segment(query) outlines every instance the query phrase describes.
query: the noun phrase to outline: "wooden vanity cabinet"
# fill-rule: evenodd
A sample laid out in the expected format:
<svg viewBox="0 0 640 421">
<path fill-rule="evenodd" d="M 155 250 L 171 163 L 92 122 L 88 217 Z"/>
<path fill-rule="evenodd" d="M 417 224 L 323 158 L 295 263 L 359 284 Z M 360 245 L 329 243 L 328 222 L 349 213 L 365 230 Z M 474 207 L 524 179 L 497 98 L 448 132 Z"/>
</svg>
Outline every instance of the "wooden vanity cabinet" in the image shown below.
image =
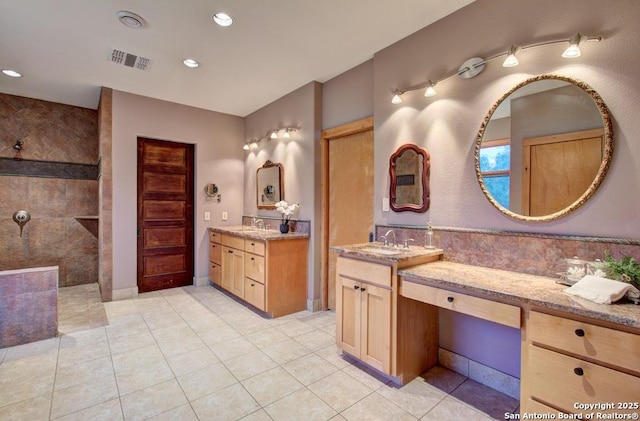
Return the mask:
<svg viewBox="0 0 640 421">
<path fill-rule="evenodd" d="M 336 343 L 343 351 L 381 372 L 392 377 L 395 383 L 403 385 L 437 363 L 438 331 L 438 319 L 437 308 L 399 296 L 398 291 L 398 262 L 375 262 L 339 256 L 336 263 Z"/>
<path fill-rule="evenodd" d="M 617 413 L 628 414 L 638 412 L 638 408 L 619 408 L 617 404 L 638 403 L 640 387 L 640 359 L 637 354 L 640 349 L 640 335 L 595 324 L 591 320 L 579 318 L 572 319 L 533 310 L 529 312 L 526 327 L 526 339 L 522 354 L 522 412 L 532 413 L 541 405 L 566 413 Z M 612 403 L 612 408 L 581 410 L 573 405 L 577 403 L 586 404 Z"/>
<path fill-rule="evenodd" d="M 258 240 L 228 233 L 220 233 L 216 231 L 210 231 L 210 278 L 212 283 L 230 292 L 271 317 L 277 317 L 307 309 L 308 239 L 300 237 Z"/>
</svg>

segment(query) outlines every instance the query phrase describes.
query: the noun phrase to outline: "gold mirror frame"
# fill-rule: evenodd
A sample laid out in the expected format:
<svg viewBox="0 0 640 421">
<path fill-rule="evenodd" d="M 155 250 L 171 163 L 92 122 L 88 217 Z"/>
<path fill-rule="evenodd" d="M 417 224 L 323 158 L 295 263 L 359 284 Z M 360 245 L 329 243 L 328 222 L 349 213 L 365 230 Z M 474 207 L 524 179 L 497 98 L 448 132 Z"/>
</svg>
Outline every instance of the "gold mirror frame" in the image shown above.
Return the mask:
<svg viewBox="0 0 640 421">
<path fill-rule="evenodd" d="M 274 163 L 269 160 L 267 160 L 263 166 L 257 169 L 256 174 L 256 204 L 258 209 L 275 209 L 275 203 L 284 200 L 284 170 L 282 164 L 278 163 Z M 276 170 L 278 171 L 273 177 L 278 179 L 272 181 L 267 179 L 261 178 L 261 170 L 265 176 L 266 172 Z M 264 196 L 268 193 L 264 190 L 270 187 L 273 191 L 274 199 L 270 199 L 268 204 L 264 204 L 265 200 Z"/>
<path fill-rule="evenodd" d="M 529 78 L 515 86 L 501 97 L 492 107 L 486 115 L 478 132 L 475 149 L 475 168 L 478 182 L 482 191 L 492 205 L 505 215 L 517 220 L 532 222 L 543 222 L 555 220 L 569 214 L 584 204 L 595 192 L 602 182 L 610 166 L 613 152 L 613 132 L 611 115 L 601 96 L 589 85 L 576 79 L 554 74 L 546 74 Z M 493 114 L 503 101 L 518 89 L 533 82 L 550 79 L 559 80 L 570 83 L 580 88 L 592 98 L 602 117 L 604 133 L 604 145 L 602 161 L 594 180 L 585 192 L 574 202 L 562 210 L 543 216 L 529 216 L 516 213 L 504 207 L 495 200 L 484 183 L 480 167 L 480 151 L 485 130 L 490 121 Z"/>
</svg>

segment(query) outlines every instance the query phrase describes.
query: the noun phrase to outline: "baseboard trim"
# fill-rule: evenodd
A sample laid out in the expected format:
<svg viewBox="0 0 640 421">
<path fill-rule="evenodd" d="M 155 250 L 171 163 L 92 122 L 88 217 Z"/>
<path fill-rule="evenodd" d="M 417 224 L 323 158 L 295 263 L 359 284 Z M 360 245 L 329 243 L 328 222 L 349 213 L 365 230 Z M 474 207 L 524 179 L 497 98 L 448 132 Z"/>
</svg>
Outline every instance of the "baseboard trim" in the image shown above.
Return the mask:
<svg viewBox="0 0 640 421">
<path fill-rule="evenodd" d="M 516 399 L 520 399 L 520 379 L 499 371 L 495 369 L 472 360 L 468 358 L 439 347 L 438 357 L 438 361 L 440 365 L 505 394 Z"/>
<path fill-rule="evenodd" d="M 136 298 L 138 295 L 138 288 L 137 286 L 135 287 L 122 289 L 112 290 L 112 299 L 113 301 L 130 299 Z"/>
<path fill-rule="evenodd" d="M 321 300 L 319 299 L 309 300 L 308 298 L 307 303 L 307 310 L 312 312 L 316 312 L 321 311 Z"/>
<path fill-rule="evenodd" d="M 195 278 L 194 279 L 193 285 L 197 287 L 208 286 L 210 285 L 209 277 L 207 276 L 203 277 L 199 277 Z"/>
</svg>

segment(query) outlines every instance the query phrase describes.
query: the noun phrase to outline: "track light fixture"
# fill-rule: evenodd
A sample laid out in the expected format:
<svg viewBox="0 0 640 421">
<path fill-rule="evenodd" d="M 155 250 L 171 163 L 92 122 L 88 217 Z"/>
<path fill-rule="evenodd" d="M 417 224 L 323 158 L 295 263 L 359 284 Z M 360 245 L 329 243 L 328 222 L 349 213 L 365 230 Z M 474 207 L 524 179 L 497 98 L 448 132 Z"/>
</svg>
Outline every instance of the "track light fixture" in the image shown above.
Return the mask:
<svg viewBox="0 0 640 421">
<path fill-rule="evenodd" d="M 472 78 L 481 73 L 487 63 L 501 57 L 506 57 L 502 65 L 504 67 L 513 67 L 519 64 L 518 58 L 516 56 L 523 51 L 539 47 L 569 43 L 569 45 L 562 54 L 562 58 L 573 58 L 580 57 L 581 53 L 579 45 L 584 42 L 598 42 L 602 40 L 602 36 L 596 36 L 588 37 L 577 33 L 569 39 L 562 39 L 538 43 L 520 47 L 513 45 L 507 50 L 485 59 L 478 57 L 471 58 L 463 63 L 456 72 L 441 79 L 435 81 L 431 79 L 424 83 L 403 89 L 393 89 L 391 103 L 398 104 L 402 103 L 402 95 L 408 92 L 420 89 L 425 89 L 424 97 L 431 97 L 436 95 L 435 86 L 447 80 L 456 76 L 465 79 Z"/>
<path fill-rule="evenodd" d="M 253 149 L 257 149 L 260 143 L 264 141 L 276 140 L 280 138 L 286 139 L 290 139 L 292 134 L 298 131 L 299 129 L 295 127 L 284 127 L 282 128 L 268 130 L 264 136 L 260 138 L 253 138 L 249 141 L 243 144 L 243 150 L 248 151 Z M 282 132 L 282 135 L 279 133 Z"/>
</svg>

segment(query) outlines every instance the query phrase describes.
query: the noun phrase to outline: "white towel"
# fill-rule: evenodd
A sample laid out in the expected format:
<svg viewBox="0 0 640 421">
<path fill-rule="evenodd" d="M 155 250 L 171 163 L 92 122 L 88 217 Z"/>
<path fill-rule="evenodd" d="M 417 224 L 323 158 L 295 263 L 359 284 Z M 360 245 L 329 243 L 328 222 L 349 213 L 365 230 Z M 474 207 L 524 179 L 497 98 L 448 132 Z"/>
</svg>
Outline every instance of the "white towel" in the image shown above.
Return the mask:
<svg viewBox="0 0 640 421">
<path fill-rule="evenodd" d="M 610 304 L 622 298 L 628 293 L 630 297 L 640 298 L 640 291 L 631 284 L 591 275 L 587 275 L 570 287 L 564 290 L 565 293 L 578 296 L 601 304 Z"/>
</svg>

